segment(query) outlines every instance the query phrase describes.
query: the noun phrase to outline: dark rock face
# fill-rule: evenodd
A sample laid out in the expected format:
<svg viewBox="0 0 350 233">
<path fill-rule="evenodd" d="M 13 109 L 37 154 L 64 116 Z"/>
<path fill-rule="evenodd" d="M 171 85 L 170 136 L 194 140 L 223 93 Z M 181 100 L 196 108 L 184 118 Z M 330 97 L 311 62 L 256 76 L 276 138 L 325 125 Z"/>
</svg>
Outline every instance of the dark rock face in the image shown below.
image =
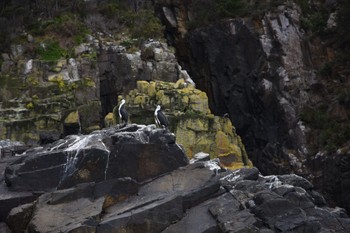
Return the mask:
<svg viewBox="0 0 350 233">
<path fill-rule="evenodd" d="M 166 22 L 167 29 L 177 49 L 177 57 L 182 67 L 186 69 L 199 88 L 207 93 L 212 112 L 217 115 L 228 113 L 244 144 L 248 155 L 254 164 L 264 175 L 294 173 L 307 177 L 320 190 L 325 194 L 326 199 L 349 210 L 348 182 L 349 178 L 348 170 L 340 167 L 349 167 L 336 156 L 329 155 L 328 159 L 313 159 L 316 153 L 312 147 L 319 138 L 312 134 L 312 130 L 302 120 L 305 107 L 320 106 L 320 102 L 327 105 L 333 97 L 326 94 L 324 80 L 317 72 L 329 61 L 333 64 L 335 53 L 328 43 L 321 42 L 320 38 L 311 41 L 302 30 L 302 19 L 306 15 L 296 4 L 288 5 L 280 2 L 278 7 L 271 7 L 263 16 L 252 19 L 248 17 L 225 20 L 192 30 L 182 30 L 195 21 L 191 21 L 197 13 L 197 7 L 187 1 L 175 1 L 171 2 L 158 0 L 158 12 Z M 339 1 L 326 1 L 326 7 L 334 11 Z M 337 104 L 332 104 L 329 112 L 333 112 Z M 341 112 L 347 112 L 346 106 L 344 110 L 335 110 Z M 319 198 L 320 203 L 324 202 L 323 198 Z"/>
<path fill-rule="evenodd" d="M 136 87 L 136 80 L 145 80 L 149 81 L 154 80 L 159 80 L 171 82 L 176 82 L 178 78 L 177 63 L 175 56 L 169 49 L 166 44 L 156 41 L 150 40 L 142 44 L 141 50 L 135 53 L 125 51 L 125 48 L 121 46 L 103 46 L 98 55 L 98 61 L 100 84 L 100 93 L 102 108 L 102 117 L 113 111 L 113 107 L 117 105 L 117 99 L 118 95 L 124 95 Z"/>
<path fill-rule="evenodd" d="M 11 190 L 20 191 L 26 190 L 37 191 L 48 191 L 48 190 L 68 188 L 80 183 L 89 182 L 98 182 L 115 178 L 130 177 L 140 182 L 153 178 L 187 164 L 188 160 L 182 149 L 175 142 L 175 136 L 169 132 L 160 129 L 156 129 L 152 126 L 144 126 L 130 125 L 121 129 L 115 128 L 111 128 L 107 130 L 97 131 L 89 135 L 73 135 L 49 145 L 44 148 L 39 148 L 27 151 L 21 158 L 6 168 L 5 175 L 5 181 Z"/>
<path fill-rule="evenodd" d="M 0 159 L 5 157 L 9 157 L 15 155 L 15 154 L 19 154 L 23 152 L 28 149 L 28 146 L 24 144 L 21 142 L 6 140 L 0 140 Z"/>
<path fill-rule="evenodd" d="M 277 174 L 286 173 L 291 169 L 283 156 L 281 145 L 288 142 L 289 119 L 283 119 L 284 114 L 277 97 L 278 93 L 266 94 L 261 86 L 266 75 L 264 68 L 267 62 L 261 43 L 252 29 L 241 20 L 232 20 L 227 22 L 206 27 L 189 33 L 186 39 L 180 45 L 179 58 L 187 67 L 199 89 L 207 91 L 211 110 L 219 116 L 228 113 L 244 143 L 248 154 L 252 160 L 264 174 Z M 270 82 L 279 82 L 272 77 L 269 77 Z M 180 49 L 185 47 L 190 49 Z"/>
<path fill-rule="evenodd" d="M 26 228 L 33 213 L 34 207 L 34 203 L 29 203 L 13 208 L 7 217 L 6 222 L 10 227 L 12 231 L 16 233 L 25 232 Z"/>
<path fill-rule="evenodd" d="M 28 150 L 20 159 L 7 167 L 6 178 L 9 188 L 20 191 L 10 191 L 3 184 L 0 191 L 0 222 L 0 228 L 5 232 L 26 232 L 30 233 L 63 232 L 134 232 L 153 233 L 204 232 L 209 233 L 232 232 L 327 232 L 334 231 L 347 233 L 350 226 L 350 220 L 343 209 L 325 207 L 325 203 L 319 201 L 323 197 L 313 190 L 313 186 L 305 179 L 296 175 L 262 176 L 257 168 L 247 169 L 227 170 L 220 168 L 218 160 L 200 161 L 189 164 L 181 149 L 175 142 L 174 136 L 164 129 L 155 129 L 151 126 L 130 125 L 122 129 L 113 128 L 95 132 L 89 135 L 68 137 L 53 144 L 46 148 Z M 62 165 L 62 157 L 71 159 L 64 156 L 64 152 L 75 154 L 78 161 L 71 166 Z M 38 178 L 41 171 L 45 171 L 48 176 L 52 177 L 52 183 L 45 177 Z M 57 176 L 62 178 L 55 179 L 57 170 L 51 167 L 58 167 L 62 169 Z M 34 193 L 27 190 L 40 190 L 42 193 Z M 32 178 L 40 179 L 36 182 L 31 181 Z M 109 158 L 105 152 L 109 150 Z M 41 179 L 43 184 L 38 184 Z"/>
<path fill-rule="evenodd" d="M 350 153 L 341 153 L 327 154 L 319 154 L 310 162 L 310 166 L 312 170 L 315 175 L 313 178 L 315 188 L 322 191 L 325 195 L 325 198 L 329 201 L 332 206 L 341 206 L 347 210 L 350 214 L 350 196 L 349 192 L 350 188 Z"/>
<path fill-rule="evenodd" d="M 22 192 L 12 192 L 7 190 L 6 187 L 2 187 L 5 185 L 1 184 L 0 193 L 0 221 L 2 221 L 6 219 L 6 217 L 11 210 L 13 208 L 23 204 L 29 203 L 37 199 L 40 194 L 41 193 L 34 193 L 26 191 Z"/>
</svg>

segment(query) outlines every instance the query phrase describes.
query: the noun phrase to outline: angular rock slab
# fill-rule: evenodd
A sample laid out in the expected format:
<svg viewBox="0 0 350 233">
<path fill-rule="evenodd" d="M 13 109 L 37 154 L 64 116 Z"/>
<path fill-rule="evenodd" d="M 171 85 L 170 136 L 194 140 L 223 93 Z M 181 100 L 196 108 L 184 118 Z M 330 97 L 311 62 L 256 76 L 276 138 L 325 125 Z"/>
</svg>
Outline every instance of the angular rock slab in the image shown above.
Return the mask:
<svg viewBox="0 0 350 233">
<path fill-rule="evenodd" d="M 203 203 L 188 210 L 182 219 L 174 224 L 166 228 L 162 233 L 176 233 L 180 232 L 193 233 L 203 232 L 212 233 L 216 233 L 220 232 L 215 220 L 208 210 L 208 206 L 210 205 L 212 201 L 208 201 Z"/>
<path fill-rule="evenodd" d="M 0 223 L 0 232 L 3 233 L 13 233 L 11 231 L 5 223 L 1 222 Z"/>
<path fill-rule="evenodd" d="M 11 209 L 20 205 L 32 202 L 37 199 L 40 194 L 39 193 L 25 192 L 12 192 L 6 189 L 2 183 L 0 186 L 0 221 L 5 221 L 6 217 L 11 210 Z"/>
<path fill-rule="evenodd" d="M 112 232 L 123 232 L 124 229 L 128 232 L 160 232 L 173 223 L 180 220 L 183 216 L 185 210 L 199 204 L 217 193 L 220 188 L 220 184 L 219 177 L 211 170 L 206 166 L 208 162 L 202 163 L 192 164 L 174 171 L 150 182 L 139 188 L 138 196 L 133 196 L 123 202 L 117 204 L 105 210 L 106 213 L 97 228 L 97 233 Z"/>
<path fill-rule="evenodd" d="M 33 216 L 27 228 L 28 232 L 36 232 L 40 233 L 51 232 L 94 232 L 93 230 L 95 229 L 99 219 L 99 215 L 101 214 L 104 200 L 104 198 L 102 197 L 94 201 L 86 197 L 77 199 L 73 201 L 67 203 L 51 204 L 47 204 L 51 199 L 51 194 L 45 194 L 40 197 L 37 202 Z"/>
<path fill-rule="evenodd" d="M 159 232 L 165 228 L 172 223 L 182 218 L 183 214 L 182 202 L 182 198 L 179 196 L 169 196 L 162 198 L 157 198 L 152 200 L 148 203 L 143 203 L 143 205 L 131 210 L 125 210 L 125 212 L 121 212 L 116 214 L 113 214 L 104 218 L 97 228 L 97 233 L 120 232 Z"/>
<path fill-rule="evenodd" d="M 136 194 L 138 190 L 138 184 L 133 180 L 129 178 L 122 178 L 118 179 L 113 179 L 97 183 L 88 183 L 80 184 L 72 188 L 57 191 L 45 194 L 39 197 L 33 208 L 32 216 L 27 223 L 27 225 L 20 225 L 21 229 L 26 229 L 29 233 L 34 232 L 38 233 L 55 232 L 95 232 L 97 226 L 100 220 L 100 216 L 106 207 L 123 201 L 132 195 Z M 25 215 L 25 213 L 15 210 L 23 207 L 18 207 L 11 210 L 10 214 L 7 219 L 8 225 L 14 231 L 19 227 L 14 225 L 14 220 L 17 220 L 20 215 Z M 21 220 L 26 220 L 26 218 Z"/>
<path fill-rule="evenodd" d="M 154 125 L 146 126 L 141 126 L 133 124 L 122 128 L 115 127 L 93 132 L 88 135 L 72 135 L 56 142 L 45 147 L 27 151 L 24 155 L 11 165 L 6 168 L 5 173 L 5 181 L 11 190 L 22 191 L 36 190 L 51 191 L 57 188 L 60 189 L 68 188 L 80 183 L 93 182 L 98 182 L 109 179 L 125 177 L 130 177 L 140 182 L 153 178 L 176 169 L 176 168 L 187 165 L 189 161 L 181 147 L 175 143 L 175 135 L 164 129 L 156 129 Z"/>
<path fill-rule="evenodd" d="M 25 232 L 25 231 L 30 220 L 32 216 L 34 208 L 34 202 L 30 203 L 19 206 L 12 209 L 6 219 L 7 224 L 11 229 L 14 233 L 18 233 Z"/>
</svg>

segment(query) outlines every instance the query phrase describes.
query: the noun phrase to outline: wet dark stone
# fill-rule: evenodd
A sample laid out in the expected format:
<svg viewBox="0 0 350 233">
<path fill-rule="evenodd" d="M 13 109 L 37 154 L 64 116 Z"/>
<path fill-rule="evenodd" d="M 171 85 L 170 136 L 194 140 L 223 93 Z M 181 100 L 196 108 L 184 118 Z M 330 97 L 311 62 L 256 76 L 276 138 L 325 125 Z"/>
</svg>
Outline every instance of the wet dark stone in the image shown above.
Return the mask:
<svg viewBox="0 0 350 233">
<path fill-rule="evenodd" d="M 14 233 L 20 233 L 25 232 L 26 229 L 28 224 L 31 219 L 33 213 L 34 207 L 34 203 L 29 203 L 14 208 L 12 209 L 6 219 L 6 222 L 11 229 Z"/>
<path fill-rule="evenodd" d="M 14 163 L 6 168 L 5 175 L 5 180 L 10 189 L 19 191 L 24 190 L 40 190 L 45 191 L 68 188 L 80 183 L 91 182 L 100 182 L 104 180 L 126 177 L 129 177 L 139 182 L 153 178 L 177 168 L 188 164 L 188 160 L 182 148 L 175 143 L 175 136 L 171 132 L 160 129 L 155 129 L 151 127 L 139 127 L 136 125 L 131 125 L 124 128 L 112 128 L 95 132 L 89 135 L 83 135 L 79 136 L 73 135 L 36 150 L 29 151 Z"/>
</svg>

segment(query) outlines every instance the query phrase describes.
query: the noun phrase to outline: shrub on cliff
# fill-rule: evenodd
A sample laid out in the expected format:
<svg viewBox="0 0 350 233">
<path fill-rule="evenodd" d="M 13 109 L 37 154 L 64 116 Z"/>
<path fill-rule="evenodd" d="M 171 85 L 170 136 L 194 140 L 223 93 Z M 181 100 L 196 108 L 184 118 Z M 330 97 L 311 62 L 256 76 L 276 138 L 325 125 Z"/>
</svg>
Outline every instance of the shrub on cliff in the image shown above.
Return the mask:
<svg viewBox="0 0 350 233">
<path fill-rule="evenodd" d="M 344 54 L 343 60 L 349 62 L 350 56 L 350 34 L 349 30 L 350 14 L 350 2 L 348 1 L 344 1 L 340 7 L 340 8 L 337 15 L 337 39 L 336 43 L 338 48 L 343 51 L 343 56 Z"/>
<path fill-rule="evenodd" d="M 115 0 L 109 1 L 60 0 L 39 0 L 33 1 L 25 0 L 23 1 L 6 1 L 0 4 L 0 22 L 2 26 L 0 29 L 0 47 L 4 51 L 9 50 L 10 44 L 12 43 L 25 32 L 35 37 L 40 37 L 39 40 L 43 40 L 53 38 L 58 41 L 61 47 L 65 49 L 69 49 L 78 44 L 84 42 L 85 34 L 96 33 L 102 33 L 111 36 L 117 37 L 122 34 L 136 38 L 159 38 L 163 36 L 163 28 L 158 18 L 154 15 L 153 10 L 144 3 L 134 6 L 132 2 Z"/>
<path fill-rule="evenodd" d="M 55 61 L 64 56 L 65 52 L 65 50 L 60 47 L 58 42 L 57 41 L 53 41 L 48 43 L 43 46 L 38 47 L 37 52 L 43 61 Z"/>
<path fill-rule="evenodd" d="M 193 0 L 192 5 L 196 7 L 196 12 L 194 17 L 189 26 L 190 28 L 194 28 L 202 26 L 221 19 L 229 17 L 230 18 L 243 15 L 246 11 L 247 4 L 245 1 L 241 0 Z"/>
</svg>

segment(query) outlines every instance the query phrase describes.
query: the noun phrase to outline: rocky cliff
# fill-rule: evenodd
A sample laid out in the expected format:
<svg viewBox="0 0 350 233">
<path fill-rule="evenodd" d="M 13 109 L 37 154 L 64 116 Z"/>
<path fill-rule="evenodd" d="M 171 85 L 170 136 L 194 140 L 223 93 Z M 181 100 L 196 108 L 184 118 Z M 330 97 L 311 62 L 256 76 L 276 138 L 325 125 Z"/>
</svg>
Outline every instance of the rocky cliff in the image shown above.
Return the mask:
<svg viewBox="0 0 350 233">
<path fill-rule="evenodd" d="M 211 113 L 220 117 L 227 113 L 234 126 L 233 138 L 241 137 L 249 157 L 264 175 L 273 174 L 297 173 L 310 179 L 318 190 L 322 190 L 329 201 L 348 208 L 348 141 L 350 133 L 349 121 L 349 41 L 348 24 L 350 8 L 348 1 L 336 0 L 328 1 L 308 0 L 280 1 L 207 0 L 107 1 L 47 1 L 14 0 L 0 2 L 0 67 L 0 139 L 20 140 L 30 144 L 49 143 L 70 134 L 91 132 L 104 126 L 101 119 L 116 106 L 118 95 L 126 95 L 137 87 L 136 80 L 176 82 L 181 76 L 189 74 L 195 82 L 197 88 L 206 93 Z M 199 151 L 207 144 L 201 135 L 204 131 L 193 130 L 193 125 L 199 128 L 205 128 L 201 118 L 182 122 L 177 133 L 201 143 L 203 147 L 191 148 L 184 145 L 187 151 Z M 217 118 L 222 127 L 218 135 L 219 141 L 229 142 L 232 138 L 226 130 L 226 119 Z M 229 147 L 219 153 L 237 154 L 238 149 Z M 215 126 L 217 121 L 209 114 L 205 121 Z M 167 43 L 175 47 L 169 47 L 161 38 L 164 32 Z M 242 153 L 242 142 L 235 141 Z M 162 19 L 163 27 L 153 13 Z"/>
<path fill-rule="evenodd" d="M 96 131 L 88 135 L 72 135 L 44 147 L 33 148 L 11 158 L 16 160 L 8 163 L 6 169 L 0 171 L 6 182 L 1 184 L 0 193 L 0 226 L 1 232 L 126 232 L 278 232 L 326 232 L 330 231 L 347 232 L 350 226 L 350 219 L 342 208 L 327 208 L 324 198 L 313 189 L 313 185 L 305 179 L 296 175 L 262 176 L 256 168 L 245 168 L 238 170 L 228 170 L 221 168 L 217 161 L 204 158 L 199 161 L 193 160 L 190 164 L 181 147 L 175 143 L 175 136 L 164 129 L 156 129 L 154 125 L 147 126 L 133 124 L 123 128 L 115 127 Z"/>
<path fill-rule="evenodd" d="M 292 172 L 317 180 L 317 187 L 327 192 L 331 191 L 323 185 L 329 182 L 319 174 L 330 174 L 325 167 L 318 167 L 320 154 L 323 158 L 329 156 L 326 160 L 333 164 L 339 163 L 338 153 L 348 157 L 347 146 L 349 138 L 348 127 L 349 117 L 349 109 L 346 103 L 348 71 L 349 64 L 347 60 L 348 48 L 343 41 L 349 41 L 343 27 L 349 7 L 347 3 L 340 1 L 251 1 L 247 4 L 243 1 L 199 1 L 157 1 L 158 11 L 168 28 L 168 32 L 175 46 L 180 64 L 187 70 L 199 88 L 208 94 L 210 108 L 214 114 L 221 115 L 227 112 L 241 137 L 250 158 L 263 174 L 282 174 Z M 335 193 L 348 193 L 342 186 L 337 186 Z M 343 198 L 335 198 L 336 202 L 341 205 L 347 201 Z M 336 172 L 338 166 L 348 166 L 341 164 L 328 169 Z M 344 169 L 341 176 L 348 180 L 348 176 Z M 334 153 L 338 148 L 340 152 Z"/>
<path fill-rule="evenodd" d="M 251 167 L 252 164 L 248 157 L 240 138 L 230 120 L 226 117 L 214 116 L 211 112 L 208 105 L 208 99 L 205 93 L 197 89 L 192 85 L 187 83 L 184 79 L 179 79 L 176 83 L 157 81 L 138 81 L 136 89 L 132 90 L 125 96 L 126 102 L 126 108 L 130 115 L 129 120 L 134 123 L 143 124 L 150 124 L 154 123 L 154 112 L 156 104 L 160 104 L 169 121 L 169 129 L 177 135 L 177 142 L 183 146 L 187 156 L 191 158 L 198 153 L 208 153 L 213 158 L 219 157 L 223 166 L 230 168 Z M 120 121 L 118 113 L 118 106 L 116 106 L 113 113 L 108 114 L 113 118 L 107 117 L 106 119 L 107 125 L 115 124 Z"/>
</svg>

